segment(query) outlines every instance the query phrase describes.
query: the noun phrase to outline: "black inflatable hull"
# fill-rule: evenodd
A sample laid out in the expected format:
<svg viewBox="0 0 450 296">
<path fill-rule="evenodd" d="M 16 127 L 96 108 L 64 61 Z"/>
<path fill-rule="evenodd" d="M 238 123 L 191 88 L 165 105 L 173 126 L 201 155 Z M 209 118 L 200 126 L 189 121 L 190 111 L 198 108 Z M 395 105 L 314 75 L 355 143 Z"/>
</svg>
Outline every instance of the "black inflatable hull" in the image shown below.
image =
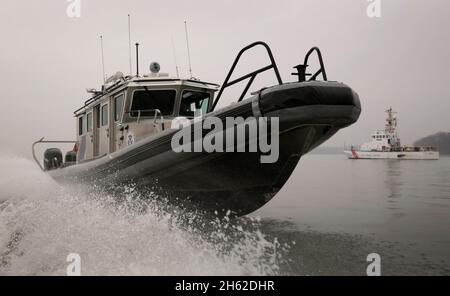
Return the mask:
<svg viewBox="0 0 450 296">
<path fill-rule="evenodd" d="M 171 141 L 176 130 L 167 130 L 158 135 L 147 138 L 129 147 L 105 157 L 96 160 L 49 172 L 59 182 L 76 182 L 105 184 L 132 182 L 145 187 L 157 187 L 180 200 L 189 199 L 191 203 L 204 209 L 222 212 L 230 210 L 239 215 L 245 215 L 258 209 L 268 202 L 284 185 L 297 165 L 301 157 L 334 135 L 339 129 L 347 127 L 358 120 L 361 110 L 359 96 L 346 85 L 334 82 L 309 82 L 285 84 L 265 89 L 258 94 L 237 104 L 208 114 L 225 120 L 226 117 L 279 117 L 279 159 L 273 163 L 261 163 L 261 154 L 252 152 L 204 153 L 176 153 L 172 150 Z"/>
</svg>

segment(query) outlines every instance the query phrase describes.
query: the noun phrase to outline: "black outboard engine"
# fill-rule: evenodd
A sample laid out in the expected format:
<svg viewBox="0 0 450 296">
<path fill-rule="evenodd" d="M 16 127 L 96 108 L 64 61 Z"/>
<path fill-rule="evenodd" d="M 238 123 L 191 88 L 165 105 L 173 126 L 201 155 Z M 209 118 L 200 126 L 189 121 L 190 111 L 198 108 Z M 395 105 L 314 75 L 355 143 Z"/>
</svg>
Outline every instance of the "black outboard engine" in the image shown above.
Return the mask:
<svg viewBox="0 0 450 296">
<path fill-rule="evenodd" d="M 63 163 L 63 159 L 61 150 L 57 148 L 50 148 L 45 151 L 44 156 L 44 169 L 47 171 L 57 169 L 61 167 Z"/>
<path fill-rule="evenodd" d="M 65 166 L 70 166 L 76 164 L 77 153 L 74 151 L 70 151 L 66 153 L 65 158 Z"/>
</svg>

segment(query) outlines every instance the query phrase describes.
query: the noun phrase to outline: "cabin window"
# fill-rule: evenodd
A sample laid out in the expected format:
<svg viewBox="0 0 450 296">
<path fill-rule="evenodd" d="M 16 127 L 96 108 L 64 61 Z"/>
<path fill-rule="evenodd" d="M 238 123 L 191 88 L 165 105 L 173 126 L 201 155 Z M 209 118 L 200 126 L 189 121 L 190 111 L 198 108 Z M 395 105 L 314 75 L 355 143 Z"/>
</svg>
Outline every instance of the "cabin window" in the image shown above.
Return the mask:
<svg viewBox="0 0 450 296">
<path fill-rule="evenodd" d="M 83 135 L 83 116 L 81 116 L 78 118 L 78 122 L 79 134 L 80 136 Z"/>
<path fill-rule="evenodd" d="M 139 117 L 139 110 L 141 116 L 151 116 L 153 117 L 155 113 L 154 109 L 159 109 L 163 115 L 172 115 L 175 103 L 176 91 L 174 90 L 139 90 L 134 92 L 132 104 L 130 112 L 131 117 Z"/>
<path fill-rule="evenodd" d="M 93 124 L 93 113 L 91 112 L 87 114 L 86 124 L 87 126 L 87 132 L 92 132 L 93 127 L 92 122 Z"/>
<path fill-rule="evenodd" d="M 179 115 L 183 116 L 194 117 L 200 116 L 206 114 L 208 111 L 208 107 L 210 98 L 210 94 L 205 92 L 193 91 L 189 90 L 185 90 L 182 95 L 182 99 L 181 102 Z"/>
<path fill-rule="evenodd" d="M 101 124 L 101 110 L 100 105 L 97 105 L 94 110 L 95 110 L 95 125 L 96 129 L 100 128 Z"/>
<path fill-rule="evenodd" d="M 101 108 L 101 125 L 104 126 L 108 125 L 108 105 L 103 105 Z"/>
<path fill-rule="evenodd" d="M 124 101 L 124 95 L 122 94 L 115 98 L 115 117 L 115 121 L 117 121 L 121 120 L 122 116 L 122 113 Z"/>
</svg>

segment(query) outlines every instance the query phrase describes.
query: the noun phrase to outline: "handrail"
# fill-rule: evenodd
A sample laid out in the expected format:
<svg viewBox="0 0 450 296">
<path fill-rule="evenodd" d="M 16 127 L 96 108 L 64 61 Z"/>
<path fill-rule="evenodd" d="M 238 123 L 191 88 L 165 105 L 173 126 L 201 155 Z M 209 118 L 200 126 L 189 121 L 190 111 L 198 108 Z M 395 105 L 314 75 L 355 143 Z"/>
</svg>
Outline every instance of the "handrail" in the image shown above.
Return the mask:
<svg viewBox="0 0 450 296">
<path fill-rule="evenodd" d="M 299 82 L 303 82 L 306 81 L 306 76 L 311 76 L 311 78 L 307 81 L 316 80 L 317 76 L 321 74 L 322 74 L 323 80 L 327 82 L 327 77 L 324 64 L 323 61 L 322 55 L 320 49 L 317 47 L 312 47 L 305 56 L 304 63 L 296 66 L 293 68 L 297 69 L 298 73 L 292 73 L 292 75 L 295 75 L 299 77 Z M 312 74 L 306 73 L 306 69 L 308 66 L 308 61 L 310 56 L 314 51 L 316 52 L 319 60 L 320 67 L 318 71 L 316 73 Z"/>
<path fill-rule="evenodd" d="M 74 144 L 78 143 L 78 141 L 44 141 L 45 138 L 43 136 L 41 139 L 37 141 L 32 144 L 32 154 L 33 158 L 42 171 L 46 171 L 38 160 L 35 153 L 35 146 L 38 144 L 47 144 L 51 143 L 62 144 L 69 144 L 73 143 Z"/>
<path fill-rule="evenodd" d="M 261 41 L 257 41 L 243 48 L 238 54 L 216 98 L 214 101 L 210 111 L 214 110 L 222 95 L 224 90 L 228 87 L 244 80 L 250 78 L 250 79 L 245 88 L 238 101 L 239 102 L 243 100 L 255 78 L 258 74 L 264 72 L 273 68 L 277 79 L 279 84 L 282 84 L 282 80 L 280 75 L 272 53 L 270 47 L 265 43 Z M 266 50 L 270 59 L 271 64 L 254 71 L 241 77 L 229 82 L 231 76 L 243 53 L 252 48 L 259 45 L 263 46 Z"/>
<path fill-rule="evenodd" d="M 156 123 L 156 120 L 159 113 L 161 122 L 162 128 L 163 131 L 165 129 L 164 124 L 164 117 L 162 113 L 159 109 L 145 109 L 141 110 L 132 110 L 124 113 L 129 114 L 137 112 L 138 113 L 137 122 L 138 124 L 139 122 L 141 117 L 141 113 L 144 112 L 154 112 L 154 118 L 153 123 Z"/>
</svg>

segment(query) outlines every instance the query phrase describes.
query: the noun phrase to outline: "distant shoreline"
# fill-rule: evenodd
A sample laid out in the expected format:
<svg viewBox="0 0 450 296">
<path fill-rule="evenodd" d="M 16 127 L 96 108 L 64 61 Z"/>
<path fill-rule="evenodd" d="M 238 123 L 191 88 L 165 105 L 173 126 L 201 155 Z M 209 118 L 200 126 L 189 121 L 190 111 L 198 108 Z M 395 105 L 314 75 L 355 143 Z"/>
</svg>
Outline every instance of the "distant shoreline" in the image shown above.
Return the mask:
<svg viewBox="0 0 450 296">
<path fill-rule="evenodd" d="M 437 147 L 441 155 L 450 155 L 450 133 L 448 132 L 438 132 L 438 133 L 431 135 L 425 137 L 418 140 L 413 144 L 416 146 L 430 146 Z"/>
</svg>

